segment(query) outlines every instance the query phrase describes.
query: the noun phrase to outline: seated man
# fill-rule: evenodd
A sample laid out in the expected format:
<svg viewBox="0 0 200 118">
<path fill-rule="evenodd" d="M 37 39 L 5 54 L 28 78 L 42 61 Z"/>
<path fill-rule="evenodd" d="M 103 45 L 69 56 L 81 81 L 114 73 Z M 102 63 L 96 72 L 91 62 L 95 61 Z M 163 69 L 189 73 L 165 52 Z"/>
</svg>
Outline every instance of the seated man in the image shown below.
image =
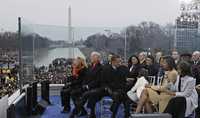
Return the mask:
<svg viewBox="0 0 200 118">
<path fill-rule="evenodd" d="M 196 79 L 196 89 L 198 93 L 199 100 L 199 104 L 197 109 L 196 110 L 196 116 L 199 117 L 200 117 L 200 52 L 199 51 L 195 51 L 194 53 L 193 51 L 192 58 L 192 65 L 191 70 L 192 68 L 192 73 L 193 77 Z"/>
<path fill-rule="evenodd" d="M 127 98 L 125 90 L 126 84 L 126 78 L 128 74 L 128 68 L 124 66 L 121 66 L 121 58 L 118 56 L 112 56 L 111 60 L 111 64 L 105 66 L 102 71 L 101 73 L 101 77 L 99 81 L 101 86 L 95 89 L 93 89 L 85 93 L 84 94 L 82 100 L 83 101 L 84 101 L 88 100 L 88 104 L 87 106 L 91 109 L 91 113 L 89 117 L 90 118 L 94 118 L 96 117 L 95 112 L 95 107 L 96 103 L 106 96 L 110 96 L 113 100 L 113 102 L 111 108 L 112 113 L 113 111 L 112 118 L 115 118 L 119 105 L 123 102 L 125 106 L 125 116 L 126 118 L 129 117 L 129 105 L 127 102 L 128 96 Z M 83 102 L 82 106 L 83 106 L 85 102 Z"/>
<path fill-rule="evenodd" d="M 126 93 L 127 93 L 126 84 L 127 86 L 126 81 L 126 80 L 128 73 L 128 68 L 124 66 L 120 65 L 117 69 L 117 76 L 116 78 L 112 78 L 112 85 L 110 85 L 111 92 L 110 93 L 111 97 L 113 100 L 113 102 L 111 106 L 111 111 L 113 112 L 112 114 L 112 118 L 115 118 L 120 104 L 123 103 L 124 105 L 124 118 L 129 118 L 130 114 L 129 103 L 130 102 L 128 97 Z M 116 59 L 116 62 L 118 59 L 120 58 Z M 118 63 L 117 61 L 116 63 Z"/>
</svg>

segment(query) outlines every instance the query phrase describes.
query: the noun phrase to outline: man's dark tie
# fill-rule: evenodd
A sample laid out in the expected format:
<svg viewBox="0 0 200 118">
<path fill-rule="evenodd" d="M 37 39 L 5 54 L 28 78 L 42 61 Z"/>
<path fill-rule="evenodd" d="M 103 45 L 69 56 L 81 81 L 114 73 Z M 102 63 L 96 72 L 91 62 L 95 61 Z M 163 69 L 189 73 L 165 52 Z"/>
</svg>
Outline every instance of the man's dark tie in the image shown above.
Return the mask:
<svg viewBox="0 0 200 118">
<path fill-rule="evenodd" d="M 181 79 L 182 77 L 180 75 L 179 80 L 178 87 L 178 91 L 181 92 Z"/>
</svg>

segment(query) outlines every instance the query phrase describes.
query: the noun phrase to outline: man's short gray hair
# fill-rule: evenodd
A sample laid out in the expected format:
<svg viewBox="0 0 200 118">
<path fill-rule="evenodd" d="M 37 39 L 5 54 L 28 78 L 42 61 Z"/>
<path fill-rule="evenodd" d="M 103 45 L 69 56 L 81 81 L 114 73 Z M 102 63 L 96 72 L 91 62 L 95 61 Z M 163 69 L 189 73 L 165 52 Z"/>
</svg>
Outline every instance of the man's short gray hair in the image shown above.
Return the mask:
<svg viewBox="0 0 200 118">
<path fill-rule="evenodd" d="M 98 56 L 99 60 L 101 58 L 101 54 L 98 52 L 95 51 L 91 53 L 91 56 L 94 55 Z"/>
<path fill-rule="evenodd" d="M 200 55 L 200 51 L 194 51 L 192 55 L 198 55 L 196 54 Z"/>
</svg>

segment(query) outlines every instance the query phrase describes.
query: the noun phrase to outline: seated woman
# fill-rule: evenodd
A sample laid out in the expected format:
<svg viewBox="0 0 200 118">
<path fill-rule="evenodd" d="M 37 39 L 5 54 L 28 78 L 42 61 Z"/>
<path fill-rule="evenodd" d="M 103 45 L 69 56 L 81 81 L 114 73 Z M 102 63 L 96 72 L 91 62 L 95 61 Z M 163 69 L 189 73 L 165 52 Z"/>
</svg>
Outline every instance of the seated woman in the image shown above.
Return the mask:
<svg viewBox="0 0 200 118">
<path fill-rule="evenodd" d="M 177 80 L 173 87 L 172 85 L 171 90 L 165 90 L 166 93 L 170 95 L 175 96 L 175 99 L 170 101 L 166 109 L 165 110 L 166 113 L 168 113 L 172 114 L 173 118 L 180 118 L 187 117 L 193 113 L 194 111 L 198 106 L 198 95 L 196 90 L 195 87 L 196 80 L 192 77 L 191 76 L 191 67 L 189 63 L 185 61 L 181 61 L 178 65 L 177 68 L 179 76 L 180 75 Z"/>
<path fill-rule="evenodd" d="M 147 85 L 145 89 L 142 92 L 136 109 L 136 113 L 140 113 L 144 107 L 146 111 L 146 112 L 151 113 L 153 112 L 153 108 L 152 105 L 157 106 L 159 106 L 159 112 L 163 112 L 172 96 L 173 95 L 166 94 L 166 93 L 162 91 L 166 89 L 172 84 L 169 83 L 175 83 L 177 78 L 178 73 L 177 72 L 175 69 L 176 67 L 175 62 L 173 58 L 169 56 L 165 56 L 167 57 L 163 57 L 163 61 L 161 65 L 165 71 L 165 75 L 163 79 L 161 80 L 161 84 L 155 86 L 151 86 Z"/>
<path fill-rule="evenodd" d="M 139 72 L 139 75 L 136 83 L 132 88 L 131 90 L 127 92 L 128 97 L 134 102 L 138 102 L 142 91 L 145 87 L 146 84 L 147 86 L 148 82 L 146 79 L 148 75 L 148 71 L 146 69 L 142 68 L 141 68 Z"/>
<path fill-rule="evenodd" d="M 140 68 L 141 70 L 141 65 L 140 65 L 138 57 L 135 55 L 133 55 L 129 58 L 128 62 L 128 66 L 129 72 L 128 77 L 127 81 L 128 80 L 126 87 L 127 92 L 128 91 L 133 87 L 137 80 L 136 78 L 137 78 Z"/>
<path fill-rule="evenodd" d="M 130 57 L 128 61 L 128 63 L 129 73 L 128 78 L 136 78 L 138 75 L 139 71 L 141 67 L 139 63 L 139 60 L 137 56 L 135 55 L 134 55 Z"/>
<path fill-rule="evenodd" d="M 82 86 L 82 82 L 87 76 L 86 77 L 87 73 L 87 67 L 86 63 L 84 59 L 80 57 L 76 57 L 78 58 L 74 59 L 72 66 L 72 74 L 70 82 L 67 83 L 65 87 L 61 90 L 61 98 L 62 104 L 64 107 L 63 112 L 70 112 L 70 97 L 72 96 L 71 94 L 78 89 L 80 89 Z M 76 108 L 75 107 L 74 112 L 78 112 Z M 76 104 L 76 101 L 73 100 L 74 104 Z M 79 113 L 74 113 L 77 114 Z"/>
</svg>

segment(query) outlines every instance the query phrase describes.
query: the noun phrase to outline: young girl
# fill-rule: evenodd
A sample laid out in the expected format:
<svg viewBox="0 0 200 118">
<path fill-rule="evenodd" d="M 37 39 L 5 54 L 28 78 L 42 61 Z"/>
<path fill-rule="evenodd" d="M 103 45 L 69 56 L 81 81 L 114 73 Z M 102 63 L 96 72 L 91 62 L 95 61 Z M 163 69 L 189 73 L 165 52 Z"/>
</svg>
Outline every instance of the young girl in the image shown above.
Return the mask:
<svg viewBox="0 0 200 118">
<path fill-rule="evenodd" d="M 146 79 L 148 75 L 148 71 L 146 69 L 142 68 L 141 68 L 139 72 L 139 76 L 138 76 L 136 84 L 133 86 L 131 90 L 127 92 L 128 97 L 133 101 L 136 102 L 139 100 L 142 90 L 146 87 L 144 86 L 148 84 L 148 81 Z"/>
</svg>

